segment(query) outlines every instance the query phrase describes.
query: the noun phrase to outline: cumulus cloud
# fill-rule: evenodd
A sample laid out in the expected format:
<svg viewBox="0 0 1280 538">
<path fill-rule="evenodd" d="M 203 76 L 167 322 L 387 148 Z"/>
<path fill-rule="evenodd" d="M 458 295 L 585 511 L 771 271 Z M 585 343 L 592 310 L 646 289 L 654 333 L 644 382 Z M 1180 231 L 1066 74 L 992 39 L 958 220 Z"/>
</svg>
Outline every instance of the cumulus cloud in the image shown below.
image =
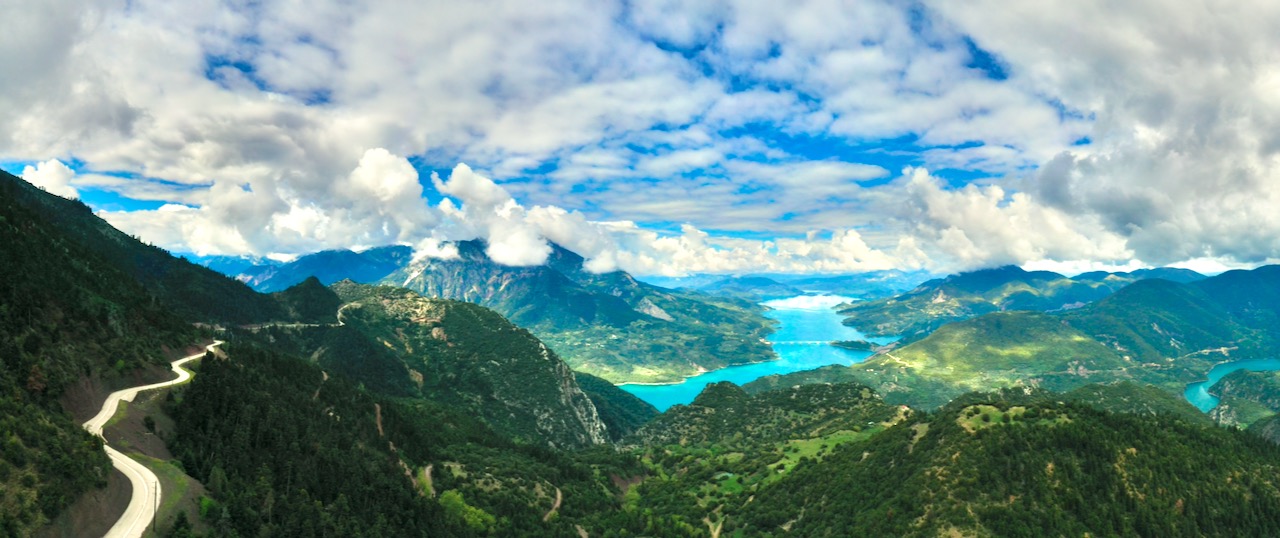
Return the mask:
<svg viewBox="0 0 1280 538">
<path fill-rule="evenodd" d="M 904 170 L 903 186 L 905 193 L 902 218 L 914 224 L 916 237 L 926 241 L 961 267 L 973 267 L 992 264 L 1021 263 L 1048 259 L 1063 260 L 1126 260 L 1132 258 L 1124 237 L 1107 230 L 1098 222 L 1072 216 L 1058 209 L 1041 204 L 1026 193 L 1008 193 L 997 185 L 980 186 L 972 184 L 960 189 L 945 189 L 942 183 L 923 169 Z"/>
<path fill-rule="evenodd" d="M 149 212 L 103 212 L 111 222 L 155 244 L 199 252 L 287 256 L 328 248 L 414 243 L 422 256 L 455 257 L 448 240 L 484 237 L 495 259 L 518 266 L 544 261 L 553 241 L 586 255 L 592 269 L 676 274 L 700 271 L 844 271 L 923 266 L 944 270 L 1004 263 L 1118 264 L 1218 260 L 1225 266 L 1280 257 L 1280 134 L 1279 8 L 1264 2 L 1167 6 L 1084 2 L 1014 7 L 987 0 L 913 3 L 801 1 L 613 2 L 499 0 L 479 6 L 433 1 L 404 5 L 362 0 L 228 2 L 76 2 L 56 0 L 10 6 L 0 47 L 0 158 L 29 166 L 28 180 L 67 197 L 98 190 L 171 204 Z M 427 193 L 411 159 L 424 171 L 471 163 L 431 182 Z M 79 176 L 60 164 L 76 159 Z"/>
<path fill-rule="evenodd" d="M 1046 162 L 1023 187 L 1039 201 L 1064 212 L 1097 220 L 1109 235 L 1121 235 L 1137 258 L 1155 265 L 1200 258 L 1258 263 L 1280 255 L 1280 164 L 1280 54 L 1280 38 L 1273 30 L 1280 21 L 1280 6 L 1268 2 L 1192 3 L 1173 9 L 1152 4 L 1114 4 L 1090 1 L 1015 7 L 985 1 L 939 2 L 936 7 L 986 48 L 998 51 L 1012 67 L 1011 84 L 1054 95 L 1066 106 L 1095 114 L 1089 146 L 1067 149 Z"/>
<path fill-rule="evenodd" d="M 120 229 L 166 247 L 208 254 L 294 255 L 326 249 L 363 247 L 416 242 L 428 237 L 439 221 L 439 215 L 422 200 L 423 190 L 416 171 L 405 159 L 378 147 L 365 152 L 348 172 L 322 181 L 297 177 L 285 171 L 243 183 L 224 180 L 216 181 L 198 197 L 199 205 L 170 204 L 153 211 L 103 211 L 102 216 Z"/>
<path fill-rule="evenodd" d="M 78 192 L 71 185 L 71 181 L 76 176 L 75 172 L 57 159 L 40 163 L 35 166 L 26 166 L 20 174 L 26 181 L 51 193 L 66 198 L 73 199 L 78 197 Z"/>
</svg>

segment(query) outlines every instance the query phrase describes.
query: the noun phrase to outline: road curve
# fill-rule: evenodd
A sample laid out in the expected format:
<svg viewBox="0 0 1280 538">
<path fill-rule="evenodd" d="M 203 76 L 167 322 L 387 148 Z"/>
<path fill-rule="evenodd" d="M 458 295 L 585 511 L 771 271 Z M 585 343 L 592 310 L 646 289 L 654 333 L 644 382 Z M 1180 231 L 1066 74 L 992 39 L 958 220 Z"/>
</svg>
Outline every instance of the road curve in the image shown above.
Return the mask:
<svg viewBox="0 0 1280 538">
<path fill-rule="evenodd" d="M 126 511 L 104 536 L 108 538 L 130 538 L 141 537 L 153 520 L 155 505 L 162 495 L 157 477 L 149 469 L 107 445 L 104 438 L 104 448 L 115 467 L 128 478 L 132 486 L 132 495 Z M 108 396 L 99 413 L 83 425 L 86 430 L 102 438 L 102 429 L 116 412 L 120 401 L 132 401 L 139 392 L 179 384 L 191 378 L 192 374 L 180 366 L 204 356 L 205 351 L 171 362 L 172 370 L 178 374 L 177 378 L 169 381 L 129 388 L 114 392 Z M 205 347 L 206 351 L 211 351 L 223 341 L 216 341 Z"/>
</svg>

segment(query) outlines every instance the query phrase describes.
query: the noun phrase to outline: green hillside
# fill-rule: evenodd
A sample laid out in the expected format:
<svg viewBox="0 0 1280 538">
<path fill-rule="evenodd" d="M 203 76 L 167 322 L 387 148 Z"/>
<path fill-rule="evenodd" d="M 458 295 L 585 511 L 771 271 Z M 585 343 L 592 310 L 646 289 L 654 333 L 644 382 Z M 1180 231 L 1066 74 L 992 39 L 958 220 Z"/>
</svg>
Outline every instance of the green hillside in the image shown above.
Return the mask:
<svg viewBox="0 0 1280 538">
<path fill-rule="evenodd" d="M 605 424 L 610 441 L 617 442 L 631 434 L 658 415 L 659 411 L 654 406 L 623 390 L 606 380 L 581 372 L 574 372 L 575 379 L 582 391 L 590 398 L 601 420 Z"/>
<path fill-rule="evenodd" d="M 1280 372 L 1253 372 L 1245 370 L 1239 370 L 1225 376 L 1208 391 L 1220 399 L 1219 405 L 1212 410 L 1211 415 L 1220 423 L 1247 427 L 1280 413 Z"/>
<path fill-rule="evenodd" d="M 1106 413 L 1086 406 L 1033 397 L 1022 399 L 969 397 L 930 415 L 918 415 L 864 442 L 844 444 L 823 459 L 802 464 L 785 479 L 764 489 L 740 509 L 741 516 L 728 515 L 725 532 L 742 532 L 744 536 L 820 536 L 843 535 L 892 536 L 1205 536 L 1270 535 L 1280 531 L 1280 489 L 1274 481 L 1280 449 L 1244 432 L 1190 424 L 1173 417 Z"/>
<path fill-rule="evenodd" d="M 1119 381 L 1110 383 L 1085 385 L 1062 394 L 1061 398 L 1068 401 L 1078 402 L 1103 411 L 1153 416 L 1167 415 L 1172 416 L 1192 424 L 1211 425 L 1215 422 L 1179 394 L 1175 394 L 1155 386 L 1142 384 L 1131 381 Z"/>
<path fill-rule="evenodd" d="M 923 408 L 937 407 L 966 392 L 1024 385 L 1063 390 L 1094 382 L 1134 376 L 1132 363 L 1123 359 L 1114 351 L 1063 322 L 1059 317 L 1035 312 L 1010 312 L 992 314 L 946 325 L 921 340 L 901 348 L 882 352 L 858 364 L 760 380 L 749 385 L 774 387 L 819 381 L 835 382 L 854 380 L 872 387 L 888 401 Z"/>
<path fill-rule="evenodd" d="M 728 520 L 736 521 L 738 511 L 772 484 L 789 479 L 789 473 L 802 463 L 819 460 L 846 444 L 855 444 L 875 436 L 910 415 L 910 411 L 885 404 L 867 387 L 855 384 L 814 385 L 750 395 L 731 383 L 709 384 L 690 406 L 675 406 L 623 442 L 641 455 L 648 477 L 628 491 L 623 513 L 629 514 L 627 530 L 642 534 L 655 527 L 670 529 L 664 536 L 715 536 Z"/>
<path fill-rule="evenodd" d="M 590 397 L 582 391 L 569 367 L 551 350 L 527 331 L 516 326 L 492 310 L 467 302 L 426 298 L 403 288 L 370 286 L 341 281 L 325 291 L 335 298 L 324 302 L 342 304 L 326 317 L 329 324 L 278 326 L 239 331 L 243 339 L 257 341 L 292 354 L 308 357 L 329 373 L 342 376 L 382 393 L 404 397 L 422 397 L 475 414 L 500 433 L 529 442 L 543 442 L 562 447 L 580 447 L 605 443 L 609 433 Z"/>
<path fill-rule="evenodd" d="M 70 385 L 87 376 L 96 376 L 109 386 L 122 385 L 130 372 L 162 362 L 162 348 L 182 346 L 198 337 L 195 330 L 154 302 L 143 285 L 76 238 L 67 235 L 46 205 L 69 208 L 85 219 L 96 219 L 85 206 L 51 196 L 7 174 L 0 174 L 0 409 L 0 529 L 0 535 L 25 536 L 54 516 L 83 492 L 104 484 L 111 467 L 98 439 L 83 431 L 62 408 L 61 399 Z"/>
</svg>

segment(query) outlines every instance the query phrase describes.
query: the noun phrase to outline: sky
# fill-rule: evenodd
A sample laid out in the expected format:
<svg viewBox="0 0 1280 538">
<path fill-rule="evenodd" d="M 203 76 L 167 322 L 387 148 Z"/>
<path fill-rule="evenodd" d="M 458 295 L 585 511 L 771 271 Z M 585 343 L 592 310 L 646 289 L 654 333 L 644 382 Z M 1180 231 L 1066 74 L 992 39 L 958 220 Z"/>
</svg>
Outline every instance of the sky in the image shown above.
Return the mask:
<svg viewBox="0 0 1280 538">
<path fill-rule="evenodd" d="M 1280 3 L 1261 1 L 829 1 L 505 0 L 469 2 L 332 0 L 0 0 L 0 166 L 55 194 L 82 199 L 111 224 L 152 244 L 182 253 L 288 258 L 319 250 L 409 243 L 421 257 L 449 257 L 453 240 L 485 238 L 493 259 L 512 266 L 543 263 L 553 241 L 585 256 L 594 271 L 621 269 L 644 275 L 771 272 L 842 273 L 906 268 L 943 273 L 1009 264 L 1068 272 L 1175 265 L 1210 271 L 1274 262 L 1280 255 L 1280 11 Z"/>
</svg>

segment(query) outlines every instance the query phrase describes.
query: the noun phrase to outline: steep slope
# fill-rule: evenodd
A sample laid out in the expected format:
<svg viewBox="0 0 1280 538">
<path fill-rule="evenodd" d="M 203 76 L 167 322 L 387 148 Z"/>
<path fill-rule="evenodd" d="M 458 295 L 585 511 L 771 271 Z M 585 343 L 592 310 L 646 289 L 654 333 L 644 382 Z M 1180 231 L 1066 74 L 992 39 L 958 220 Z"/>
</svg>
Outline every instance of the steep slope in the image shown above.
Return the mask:
<svg viewBox="0 0 1280 538">
<path fill-rule="evenodd" d="M 47 194 L 16 177 L 0 171 L 0 189 L 11 202 L 39 215 L 43 224 L 54 229 L 67 250 L 74 250 L 78 256 L 91 257 L 101 264 L 111 266 L 139 285 L 171 312 L 188 321 L 246 323 L 280 319 L 283 315 L 277 304 L 268 297 L 257 293 L 240 282 L 174 256 L 160 248 L 144 244 L 107 224 L 82 203 Z"/>
<path fill-rule="evenodd" d="M 581 390 L 590 398 L 607 430 L 610 441 L 617 443 L 657 416 L 659 412 L 655 407 L 604 379 L 580 372 L 575 372 L 574 376 Z"/>
<path fill-rule="evenodd" d="M 1014 266 L 963 273 L 929 281 L 906 293 L 885 299 L 855 303 L 840 311 L 846 318 L 845 323 L 869 335 L 900 335 L 907 341 L 918 339 L 948 322 L 961 320 L 996 311 L 1020 310 L 1049 311 L 1073 309 L 1103 298 L 1131 283 L 1142 280 L 1167 277 L 1171 280 L 1191 281 L 1200 275 L 1191 271 L 1167 268 L 1137 271 L 1130 273 L 1087 273 L 1073 279 L 1048 271 L 1029 272 Z"/>
<path fill-rule="evenodd" d="M 1208 391 L 1220 400 L 1218 405 L 1210 413 L 1218 423 L 1247 427 L 1280 413 L 1280 372 L 1253 372 L 1245 370 L 1239 370 L 1226 375 Z"/>
<path fill-rule="evenodd" d="M 368 286 L 345 281 L 332 285 L 343 306 L 333 309 L 342 325 L 316 325 L 274 326 L 242 331 L 245 337 L 265 342 L 279 350 L 310 358 L 329 373 L 349 378 L 379 392 L 404 397 L 423 397 L 474 414 L 500 433 L 529 442 L 546 443 L 557 447 L 576 448 L 606 443 L 608 432 L 591 399 L 582 391 L 569 367 L 529 332 L 514 325 L 492 310 L 466 302 L 426 298 L 404 288 Z"/>
<path fill-rule="evenodd" d="M 546 265 L 533 267 L 508 267 L 493 262 L 484 255 L 484 245 L 478 242 L 459 242 L 460 260 L 419 260 L 389 276 L 382 282 L 405 287 L 427 296 L 467 301 L 493 308 L 516 324 L 529 329 L 559 353 L 575 368 L 611 381 L 672 382 L 705 369 L 774 359 L 771 348 L 761 340 L 772 330 L 772 323 L 762 315 L 762 308 L 745 301 L 663 289 L 639 282 L 624 272 L 597 274 L 584 270 L 582 257 L 557 247 Z"/>
</svg>

